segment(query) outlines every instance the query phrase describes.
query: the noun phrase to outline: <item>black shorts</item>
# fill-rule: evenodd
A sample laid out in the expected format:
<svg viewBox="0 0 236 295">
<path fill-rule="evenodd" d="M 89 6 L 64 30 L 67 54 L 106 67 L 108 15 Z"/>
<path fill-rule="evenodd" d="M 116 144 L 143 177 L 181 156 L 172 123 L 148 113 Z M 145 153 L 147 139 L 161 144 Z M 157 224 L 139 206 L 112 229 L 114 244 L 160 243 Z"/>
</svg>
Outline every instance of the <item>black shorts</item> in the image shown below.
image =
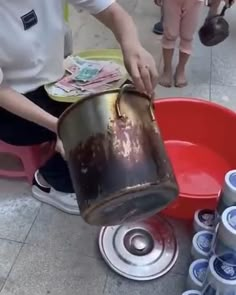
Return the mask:
<svg viewBox="0 0 236 295">
<path fill-rule="evenodd" d="M 36 124 L 21 118 L 1 108 L 0 109 L 0 140 L 13 145 L 24 146 L 28 146 L 56 140 L 56 134 L 47 129 Z M 68 168 L 66 163 L 59 154 L 56 153 L 43 167 L 40 167 L 40 172 L 49 184 L 56 190 L 69 193 L 74 192 L 70 177 Z M 25 94 L 27 98 L 46 111 L 54 116 L 59 117 L 70 104 L 56 102 L 49 98 L 43 86 L 32 92 Z"/>
</svg>

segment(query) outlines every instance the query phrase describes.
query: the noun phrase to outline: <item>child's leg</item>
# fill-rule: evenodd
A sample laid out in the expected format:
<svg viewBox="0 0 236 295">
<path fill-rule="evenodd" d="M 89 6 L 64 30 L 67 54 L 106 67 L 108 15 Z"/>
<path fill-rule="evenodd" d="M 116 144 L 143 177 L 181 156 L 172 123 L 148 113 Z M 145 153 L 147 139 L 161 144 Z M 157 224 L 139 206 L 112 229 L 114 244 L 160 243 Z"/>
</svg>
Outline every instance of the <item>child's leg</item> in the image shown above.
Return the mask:
<svg viewBox="0 0 236 295">
<path fill-rule="evenodd" d="M 163 21 L 164 29 L 164 33 L 162 42 L 163 46 L 163 53 L 164 67 L 163 72 L 160 78 L 159 84 L 165 87 L 172 87 L 172 60 L 175 46 L 176 40 L 179 36 L 179 31 L 181 11 L 181 0 L 174 0 L 176 1 L 168 0 L 164 0 L 163 5 L 164 23 Z"/>
<path fill-rule="evenodd" d="M 192 50 L 192 46 L 194 34 L 197 28 L 199 18 L 202 6 L 203 6 L 203 2 L 199 0 L 185 0 L 186 4 L 183 12 L 182 17 L 180 28 L 180 46 L 179 61 L 178 65 L 176 69 L 175 78 L 175 87 L 183 87 L 187 85 L 187 80 L 185 74 L 185 68 L 191 54 Z"/>
<path fill-rule="evenodd" d="M 190 56 L 190 55 L 181 51 L 179 53 L 179 62 L 177 66 L 174 78 L 175 78 L 175 87 L 181 88 L 187 86 L 188 84 L 187 78 L 186 77 L 185 68 Z"/>
<path fill-rule="evenodd" d="M 172 85 L 172 61 L 173 57 L 174 49 L 169 49 L 163 48 L 163 60 L 164 64 L 163 71 L 161 75 L 159 80 L 159 84 L 165 87 L 171 87 Z"/>
</svg>

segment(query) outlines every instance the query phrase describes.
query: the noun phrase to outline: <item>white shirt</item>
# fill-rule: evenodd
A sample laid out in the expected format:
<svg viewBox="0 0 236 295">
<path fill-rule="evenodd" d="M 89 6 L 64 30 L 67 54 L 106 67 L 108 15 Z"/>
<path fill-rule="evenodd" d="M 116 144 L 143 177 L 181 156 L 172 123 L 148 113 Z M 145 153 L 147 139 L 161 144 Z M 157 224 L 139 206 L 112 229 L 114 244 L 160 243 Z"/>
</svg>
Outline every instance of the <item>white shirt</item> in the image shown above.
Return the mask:
<svg viewBox="0 0 236 295">
<path fill-rule="evenodd" d="M 64 51 L 64 10 L 65 0 L 5 0 L 0 2 L 0 84 L 4 83 L 20 93 L 25 93 L 36 89 L 45 84 L 54 82 L 62 77 L 64 73 L 63 65 Z M 93 14 L 97 14 L 110 6 L 115 0 L 70 0 L 68 1 L 78 9 L 84 9 Z"/>
</svg>

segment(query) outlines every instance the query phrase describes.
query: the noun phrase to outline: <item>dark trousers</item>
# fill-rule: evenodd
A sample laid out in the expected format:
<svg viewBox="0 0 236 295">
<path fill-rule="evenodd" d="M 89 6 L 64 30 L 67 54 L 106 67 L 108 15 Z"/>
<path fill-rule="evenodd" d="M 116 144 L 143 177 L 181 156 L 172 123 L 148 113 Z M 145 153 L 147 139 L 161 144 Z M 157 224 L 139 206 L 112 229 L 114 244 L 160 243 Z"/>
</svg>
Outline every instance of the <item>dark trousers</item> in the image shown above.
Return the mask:
<svg viewBox="0 0 236 295">
<path fill-rule="evenodd" d="M 10 144 L 18 146 L 27 146 L 36 145 L 50 141 L 56 141 L 56 135 L 52 132 L 36 124 L 23 119 L 0 108 L 0 139 Z M 40 168 L 40 172 L 47 182 L 55 189 L 64 192 L 74 192 L 66 162 L 63 159 L 57 152 L 44 166 Z M 68 104 L 56 102 L 49 98 L 43 87 L 24 95 L 33 102 L 49 113 L 57 117 L 70 105 Z"/>
<path fill-rule="evenodd" d="M 163 23 L 164 19 L 164 14 L 163 5 L 161 8 L 161 17 L 160 22 Z"/>
</svg>

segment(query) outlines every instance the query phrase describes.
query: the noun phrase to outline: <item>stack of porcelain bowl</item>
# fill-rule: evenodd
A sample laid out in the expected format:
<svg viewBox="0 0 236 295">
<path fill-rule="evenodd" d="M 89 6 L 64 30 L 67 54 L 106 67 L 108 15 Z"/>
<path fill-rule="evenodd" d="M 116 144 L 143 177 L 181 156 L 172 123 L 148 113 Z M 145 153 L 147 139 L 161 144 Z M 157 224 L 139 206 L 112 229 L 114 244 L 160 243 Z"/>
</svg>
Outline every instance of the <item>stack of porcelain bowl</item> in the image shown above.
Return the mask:
<svg viewBox="0 0 236 295">
<path fill-rule="evenodd" d="M 190 265 L 187 283 L 187 289 L 190 291 L 186 291 L 183 295 L 236 295 L 236 170 L 228 172 L 225 176 L 225 182 L 219 196 L 219 200 L 216 212 L 206 209 L 195 212 L 194 225 L 195 234 L 193 238 L 191 252 L 193 260 L 192 264 Z"/>
</svg>

